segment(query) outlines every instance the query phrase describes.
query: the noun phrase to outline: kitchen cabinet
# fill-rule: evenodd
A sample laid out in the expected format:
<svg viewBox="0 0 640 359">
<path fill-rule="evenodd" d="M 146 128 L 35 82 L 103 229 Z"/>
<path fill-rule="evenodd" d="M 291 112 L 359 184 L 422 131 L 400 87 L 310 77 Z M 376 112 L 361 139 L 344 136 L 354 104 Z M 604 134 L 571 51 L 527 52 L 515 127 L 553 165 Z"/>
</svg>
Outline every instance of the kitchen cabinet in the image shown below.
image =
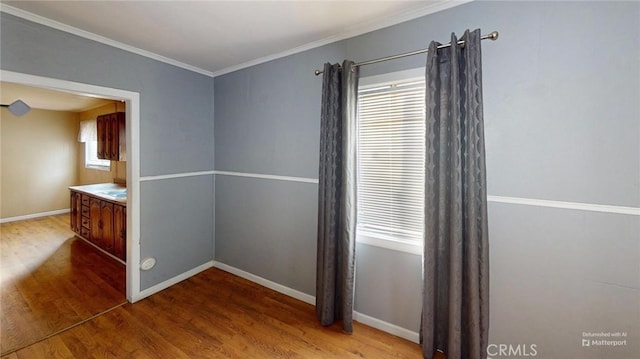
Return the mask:
<svg viewBox="0 0 640 359">
<path fill-rule="evenodd" d="M 122 203 L 107 200 L 96 195 L 71 190 L 71 229 L 84 239 L 89 241 L 102 250 L 123 261 L 126 261 L 126 206 Z"/>
<path fill-rule="evenodd" d="M 109 114 L 101 115 L 97 117 L 97 135 L 98 139 L 97 148 L 97 157 L 100 159 L 104 159 L 116 161 L 126 161 L 126 140 L 125 129 L 126 125 L 124 112 L 116 112 Z"/>
<path fill-rule="evenodd" d="M 126 206 L 114 205 L 114 245 L 113 254 L 117 257 L 126 262 Z"/>
<path fill-rule="evenodd" d="M 71 199 L 70 197 L 71 202 L 70 209 L 71 207 L 70 216 L 70 226 L 73 231 L 80 233 L 80 229 L 82 225 L 82 214 L 81 210 L 82 206 L 81 201 L 81 194 L 77 192 L 71 192 Z"/>
<path fill-rule="evenodd" d="M 90 198 L 90 221 L 91 225 L 90 230 L 90 241 L 108 252 L 112 254 L 114 243 L 113 216 L 113 204 L 109 202 L 103 201 L 97 198 Z"/>
<path fill-rule="evenodd" d="M 81 225 L 80 230 L 78 233 L 85 238 L 90 238 L 90 207 L 89 209 L 90 202 L 90 197 L 82 193 L 81 198 Z"/>
</svg>

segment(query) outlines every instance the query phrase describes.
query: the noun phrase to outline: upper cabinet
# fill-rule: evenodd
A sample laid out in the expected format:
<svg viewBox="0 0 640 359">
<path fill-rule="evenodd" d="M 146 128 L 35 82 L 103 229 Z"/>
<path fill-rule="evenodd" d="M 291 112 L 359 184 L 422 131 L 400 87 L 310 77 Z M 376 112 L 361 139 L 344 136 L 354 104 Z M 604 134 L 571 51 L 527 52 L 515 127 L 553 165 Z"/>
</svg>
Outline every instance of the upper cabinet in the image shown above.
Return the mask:
<svg viewBox="0 0 640 359">
<path fill-rule="evenodd" d="M 116 161 L 126 161 L 126 157 L 125 112 L 116 112 L 114 113 L 102 115 L 97 117 L 97 124 L 98 150 L 97 157 L 101 159 L 106 159 Z"/>
</svg>

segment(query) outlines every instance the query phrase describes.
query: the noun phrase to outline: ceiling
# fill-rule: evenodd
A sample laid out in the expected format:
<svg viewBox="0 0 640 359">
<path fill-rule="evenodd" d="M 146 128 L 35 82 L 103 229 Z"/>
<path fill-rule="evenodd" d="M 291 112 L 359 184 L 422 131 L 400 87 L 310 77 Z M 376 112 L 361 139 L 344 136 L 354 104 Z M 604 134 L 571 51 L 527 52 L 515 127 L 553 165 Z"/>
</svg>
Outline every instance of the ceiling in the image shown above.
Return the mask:
<svg viewBox="0 0 640 359">
<path fill-rule="evenodd" d="M 292 53 L 380 28 L 460 4 L 469 0 L 410 1 L 404 0 L 382 1 L 378 0 L 324 1 L 8 1 L 0 0 L 6 6 L 2 10 L 14 13 L 25 11 L 61 23 L 62 28 L 70 26 L 90 33 L 103 42 L 139 49 L 175 61 L 180 65 L 213 76 L 274 58 L 287 53 Z"/>
<path fill-rule="evenodd" d="M 8 105 L 19 99 L 28 104 L 31 108 L 48 110 L 78 112 L 84 111 L 108 104 L 114 101 L 99 98 L 95 98 L 69 93 L 59 91 L 7 82 L 0 82 L 0 100 L 2 104 Z"/>
</svg>

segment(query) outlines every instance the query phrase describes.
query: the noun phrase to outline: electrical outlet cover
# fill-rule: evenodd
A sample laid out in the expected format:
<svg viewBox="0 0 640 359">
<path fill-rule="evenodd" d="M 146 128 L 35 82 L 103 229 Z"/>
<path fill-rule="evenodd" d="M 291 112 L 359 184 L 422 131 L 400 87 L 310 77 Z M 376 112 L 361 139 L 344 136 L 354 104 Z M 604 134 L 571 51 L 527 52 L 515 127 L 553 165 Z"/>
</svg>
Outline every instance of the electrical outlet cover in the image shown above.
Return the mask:
<svg viewBox="0 0 640 359">
<path fill-rule="evenodd" d="M 143 270 L 149 270 L 155 266 L 156 262 L 155 258 L 151 257 L 144 259 L 139 267 Z"/>
</svg>

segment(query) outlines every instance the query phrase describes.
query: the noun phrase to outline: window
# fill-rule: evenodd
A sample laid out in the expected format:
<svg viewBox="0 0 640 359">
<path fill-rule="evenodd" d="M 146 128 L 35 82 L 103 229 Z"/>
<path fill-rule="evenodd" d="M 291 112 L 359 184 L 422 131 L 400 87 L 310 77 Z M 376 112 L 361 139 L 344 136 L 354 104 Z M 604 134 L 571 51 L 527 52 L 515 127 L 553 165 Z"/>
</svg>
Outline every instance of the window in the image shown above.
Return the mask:
<svg viewBox="0 0 640 359">
<path fill-rule="evenodd" d="M 97 154 L 97 141 L 88 140 L 84 143 L 85 147 L 85 168 L 89 168 L 101 170 L 106 171 L 110 171 L 110 164 L 111 164 L 109 160 L 98 159 Z"/>
<path fill-rule="evenodd" d="M 424 165 L 425 111 L 424 107 L 425 87 L 424 79 L 413 79 L 360 87 L 358 102 L 359 145 L 358 164 L 359 168 L 357 241 L 418 254 L 422 252 L 424 217 Z"/>
</svg>

